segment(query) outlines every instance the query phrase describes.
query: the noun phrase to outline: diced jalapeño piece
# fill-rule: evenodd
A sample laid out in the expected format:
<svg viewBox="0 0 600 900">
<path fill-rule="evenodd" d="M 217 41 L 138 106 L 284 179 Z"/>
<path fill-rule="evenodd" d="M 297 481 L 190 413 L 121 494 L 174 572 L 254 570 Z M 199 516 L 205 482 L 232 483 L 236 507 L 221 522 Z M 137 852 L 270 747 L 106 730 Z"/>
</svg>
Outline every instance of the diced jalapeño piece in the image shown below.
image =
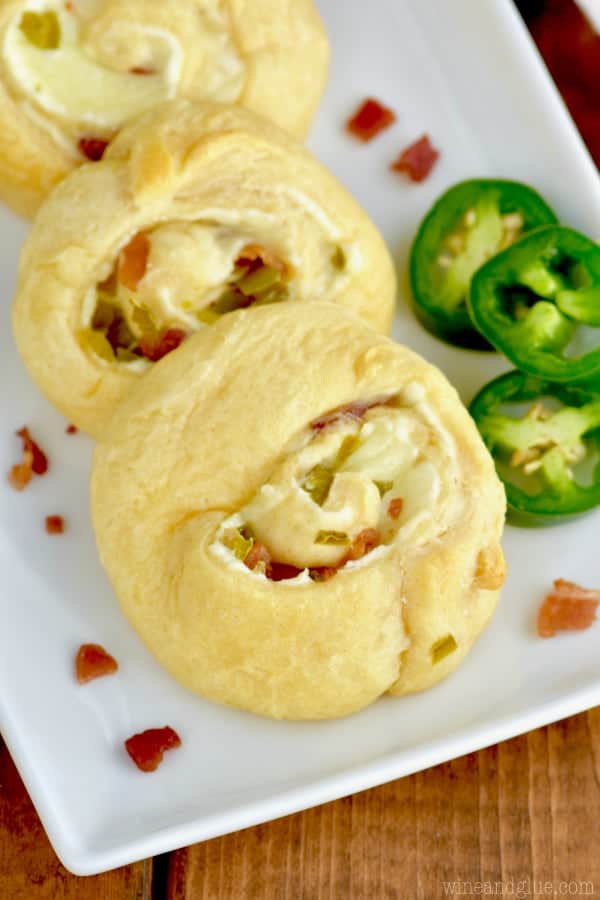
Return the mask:
<svg viewBox="0 0 600 900">
<path fill-rule="evenodd" d="M 19 25 L 20 29 L 31 44 L 42 50 L 52 50 L 56 49 L 60 46 L 61 36 L 61 32 L 60 23 L 55 12 L 50 10 L 42 12 L 36 12 L 30 11 L 23 14 Z"/>
</svg>

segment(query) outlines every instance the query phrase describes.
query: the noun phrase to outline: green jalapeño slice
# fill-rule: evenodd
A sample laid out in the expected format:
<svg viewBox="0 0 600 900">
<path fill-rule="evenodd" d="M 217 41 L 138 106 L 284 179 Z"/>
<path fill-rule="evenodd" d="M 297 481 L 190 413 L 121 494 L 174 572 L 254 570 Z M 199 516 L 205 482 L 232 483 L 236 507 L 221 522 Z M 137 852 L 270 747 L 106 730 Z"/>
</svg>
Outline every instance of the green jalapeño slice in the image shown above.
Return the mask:
<svg viewBox="0 0 600 900">
<path fill-rule="evenodd" d="M 497 253 L 509 246 L 530 230 L 557 222 L 556 216 L 544 200 L 531 187 L 511 181 L 478 179 L 461 182 L 450 189 L 438 200 L 422 222 L 412 248 L 410 260 L 410 278 L 416 313 L 425 326 L 439 337 L 449 342 L 474 349 L 493 349 L 473 325 L 467 307 L 467 297 L 471 280 L 478 268 Z"/>
<path fill-rule="evenodd" d="M 469 308 L 475 324 L 490 342 L 520 370 L 549 381 L 574 385 L 600 386 L 600 246 L 592 240 L 568 228 L 553 226 L 533 232 L 483 266 L 473 278 L 469 300 Z"/>
<path fill-rule="evenodd" d="M 519 372 L 513 371 L 494 380 L 482 389 L 472 403 L 470 410 L 482 436 L 494 459 L 497 470 L 505 485 L 509 507 L 518 524 L 550 524 L 567 516 L 574 516 L 600 505 L 600 391 L 557 385 Z"/>
</svg>

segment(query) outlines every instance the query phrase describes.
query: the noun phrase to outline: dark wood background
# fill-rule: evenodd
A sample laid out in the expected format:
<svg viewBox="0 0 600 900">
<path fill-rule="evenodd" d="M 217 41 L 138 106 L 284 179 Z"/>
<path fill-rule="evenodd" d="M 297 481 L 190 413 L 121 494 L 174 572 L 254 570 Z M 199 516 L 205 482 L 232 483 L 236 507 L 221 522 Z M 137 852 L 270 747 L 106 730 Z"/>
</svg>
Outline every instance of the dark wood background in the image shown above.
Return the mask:
<svg viewBox="0 0 600 900">
<path fill-rule="evenodd" d="M 598 709 L 399 781 L 303 813 L 93 878 L 74 878 L 61 866 L 48 843 L 35 812 L 5 747 L 0 743 L 0 900 L 259 900 L 334 900 L 382 898 L 405 900 L 434 900 L 445 895 L 444 882 L 471 882 L 461 888 L 484 894 L 493 890 L 506 896 L 581 896 L 600 895 L 600 713 Z M 521 0 L 519 5 L 596 161 L 600 166 L 600 42 L 570 0 Z"/>
<path fill-rule="evenodd" d="M 508 897 L 511 884 L 552 882 L 556 890 L 544 896 L 560 897 L 561 886 L 587 882 L 600 894 L 600 856 L 598 845 L 600 814 L 600 713 L 598 709 L 396 782 L 302 813 L 96 877 L 82 879 L 69 875 L 55 857 L 6 749 L 0 750 L 0 899 L 5 900 L 233 900 L 334 900 L 382 898 L 404 900 L 433 900 L 444 895 L 443 881 L 503 882 Z"/>
</svg>

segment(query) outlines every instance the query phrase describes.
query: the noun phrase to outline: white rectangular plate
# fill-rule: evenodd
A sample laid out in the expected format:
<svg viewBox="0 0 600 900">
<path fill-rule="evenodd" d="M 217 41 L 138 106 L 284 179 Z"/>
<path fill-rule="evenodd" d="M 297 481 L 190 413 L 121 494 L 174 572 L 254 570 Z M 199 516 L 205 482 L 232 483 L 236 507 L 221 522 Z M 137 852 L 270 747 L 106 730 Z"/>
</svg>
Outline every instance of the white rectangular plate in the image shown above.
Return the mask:
<svg viewBox="0 0 600 900">
<path fill-rule="evenodd" d="M 600 703 L 599 630 L 543 642 L 534 633 L 535 612 L 553 577 L 563 576 L 591 586 L 600 584 L 599 514 L 545 532 L 507 529 L 506 544 L 510 574 L 497 616 L 461 670 L 430 693 L 405 699 L 384 699 L 363 713 L 342 721 L 318 724 L 277 723 L 215 706 L 187 694 L 154 662 L 121 615 L 96 558 L 87 505 L 87 480 L 92 444 L 82 436 L 66 437 L 62 420 L 31 386 L 12 346 L 8 311 L 19 244 L 27 228 L 2 210 L 0 264 L 3 305 L 0 345 L 1 398 L 0 473 L 7 472 L 18 453 L 13 431 L 27 422 L 51 457 L 52 471 L 22 494 L 11 491 L 2 475 L 0 490 L 0 727 L 60 858 L 73 873 L 90 874 L 296 811 L 415 771 Z M 319 0 L 333 44 L 333 76 L 310 145 L 370 211 L 399 261 L 402 289 L 395 335 L 441 367 L 469 401 L 474 391 L 504 367 L 500 359 L 448 348 L 423 332 L 407 307 L 404 271 L 410 241 L 427 207 L 449 184 L 471 175 L 512 177 L 534 184 L 545 194 L 564 222 L 600 238 L 600 180 L 509 0 L 373 0 Z M 125 754 L 121 741 L 137 730 L 168 723 L 181 733 L 183 744 L 152 777 L 137 772 Z M 365 147 L 345 136 L 343 123 L 367 93 L 380 98 L 398 111 L 397 125 Z M 388 171 L 391 159 L 425 131 L 443 153 L 432 177 L 419 187 Z M 85 641 L 104 643 L 122 664 L 120 674 L 79 689 L 73 679 L 74 650 Z M 64 538 L 47 538 L 42 525 L 45 514 L 64 513 L 70 526 Z"/>
</svg>

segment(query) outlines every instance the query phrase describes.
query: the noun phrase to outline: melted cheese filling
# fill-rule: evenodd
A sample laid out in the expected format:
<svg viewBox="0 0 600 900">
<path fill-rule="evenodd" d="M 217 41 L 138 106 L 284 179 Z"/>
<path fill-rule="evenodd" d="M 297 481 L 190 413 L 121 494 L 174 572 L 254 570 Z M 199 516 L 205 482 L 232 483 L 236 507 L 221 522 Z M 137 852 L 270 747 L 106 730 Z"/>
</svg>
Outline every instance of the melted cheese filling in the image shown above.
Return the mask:
<svg viewBox="0 0 600 900">
<path fill-rule="evenodd" d="M 252 242 L 249 237 L 226 228 L 210 227 L 193 223 L 164 224 L 149 234 L 150 248 L 147 271 L 134 294 L 119 284 L 117 288 L 117 299 L 126 310 L 133 304 L 148 312 L 157 330 L 175 326 L 188 330 L 197 330 L 205 325 L 197 315 L 220 296 L 235 267 L 235 262 L 243 248 Z"/>
<path fill-rule="evenodd" d="M 409 540 L 416 545 L 431 539 L 459 513 L 461 503 L 454 490 L 457 479 L 458 465 L 455 444 L 437 419 L 416 385 L 392 405 L 381 405 L 368 410 L 361 420 L 346 415 L 317 432 L 313 430 L 303 436 L 284 456 L 270 479 L 238 513 L 223 522 L 212 550 L 232 566 L 241 564 L 227 545 L 232 528 L 246 528 L 258 542 L 265 545 L 274 560 L 303 570 L 342 566 L 353 541 L 368 528 L 378 532 L 380 545 L 361 559 L 345 563 L 353 568 L 387 552 L 392 544 Z M 330 484 L 323 491 L 323 479 Z M 310 490 L 320 483 L 320 490 Z"/>
<path fill-rule="evenodd" d="M 235 265 L 247 246 L 259 246 L 267 249 L 286 264 L 294 254 L 271 242 L 270 237 L 278 231 L 269 215 L 256 210 L 246 210 L 242 212 L 210 210 L 221 221 L 191 222 L 164 222 L 146 233 L 149 249 L 145 273 L 133 291 L 114 277 L 110 301 L 120 309 L 132 334 L 141 339 L 144 332 L 144 322 L 157 334 L 173 327 L 190 333 L 212 324 L 223 312 L 219 303 L 243 272 Z M 317 234 L 311 257 L 316 267 L 312 270 L 316 286 L 314 290 L 334 298 L 349 276 L 353 254 L 352 244 L 337 248 L 344 258 L 343 267 L 336 261 L 336 245 L 331 243 L 327 234 Z M 277 302 L 282 299 L 297 300 L 314 293 L 308 290 L 303 265 L 269 291 L 257 295 L 253 302 Z M 106 291 L 101 281 L 97 288 L 91 289 L 83 302 L 81 324 L 83 329 L 91 328 L 97 301 Z M 111 262 L 102 273 L 103 281 L 110 278 L 115 266 Z M 245 305 L 245 298 L 239 295 L 240 307 Z M 124 246 L 115 251 L 116 260 Z M 290 243 L 295 239 L 292 232 Z"/>
<path fill-rule="evenodd" d="M 58 124 L 67 135 L 109 138 L 130 119 L 175 96 L 182 78 L 185 63 L 183 46 L 175 33 L 147 24 L 117 19 L 95 28 L 95 18 L 102 14 L 102 3 L 97 0 L 76 0 L 68 10 L 60 0 L 31 0 L 13 20 L 5 32 L 3 52 L 4 65 L 15 88 L 31 102 L 33 117 L 38 123 L 40 112 L 48 121 L 48 131 Z M 205 98 L 230 102 L 236 101 L 243 88 L 244 67 L 233 44 L 227 20 L 220 4 L 216 0 L 203 11 L 200 25 L 193 35 L 194 68 Z M 44 49 L 29 39 L 22 25 L 26 13 L 49 13 L 56 15 L 60 34 L 57 48 Z"/>
</svg>

